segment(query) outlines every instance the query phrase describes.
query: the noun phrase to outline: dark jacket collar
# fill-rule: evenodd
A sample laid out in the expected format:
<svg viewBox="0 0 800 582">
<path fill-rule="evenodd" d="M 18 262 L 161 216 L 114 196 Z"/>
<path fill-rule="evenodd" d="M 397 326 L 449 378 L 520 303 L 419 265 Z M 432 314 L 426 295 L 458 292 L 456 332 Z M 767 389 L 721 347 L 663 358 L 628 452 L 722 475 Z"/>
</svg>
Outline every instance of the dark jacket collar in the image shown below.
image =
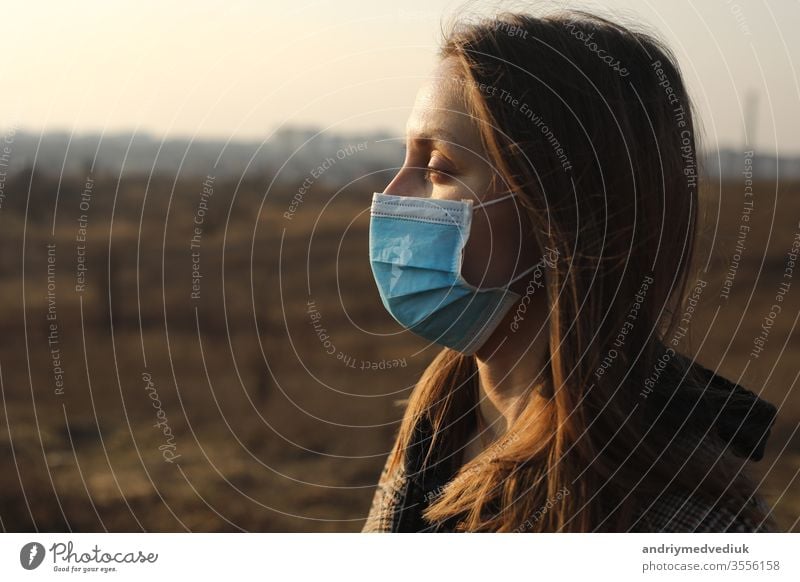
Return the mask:
<svg viewBox="0 0 800 582">
<path fill-rule="evenodd" d="M 767 442 L 778 411 L 774 405 L 736 383 L 684 356 L 673 352 L 674 364 L 656 386 L 648 403 L 655 414 L 665 413 L 679 422 L 692 416 L 703 431 L 713 432 L 738 457 L 758 461 L 763 457 Z"/>
</svg>

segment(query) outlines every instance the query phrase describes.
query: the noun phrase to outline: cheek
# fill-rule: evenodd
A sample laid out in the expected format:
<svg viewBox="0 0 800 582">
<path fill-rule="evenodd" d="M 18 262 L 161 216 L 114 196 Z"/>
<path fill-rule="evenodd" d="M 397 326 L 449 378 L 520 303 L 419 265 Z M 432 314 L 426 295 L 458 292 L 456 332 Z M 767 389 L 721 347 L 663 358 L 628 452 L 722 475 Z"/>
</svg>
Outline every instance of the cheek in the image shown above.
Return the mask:
<svg viewBox="0 0 800 582">
<path fill-rule="evenodd" d="M 481 287 L 490 287 L 502 285 L 509 281 L 516 268 L 527 263 L 520 249 L 520 226 L 512 204 L 510 212 L 494 208 L 487 212 L 479 209 L 474 212 L 472 228 L 466 246 L 462 274 L 469 283 Z"/>
<path fill-rule="evenodd" d="M 491 195 L 491 173 L 481 165 L 474 163 L 468 163 L 462 160 L 458 163 L 457 173 L 439 182 L 434 177 L 433 196 L 456 200 L 468 199 L 476 203 Z"/>
</svg>

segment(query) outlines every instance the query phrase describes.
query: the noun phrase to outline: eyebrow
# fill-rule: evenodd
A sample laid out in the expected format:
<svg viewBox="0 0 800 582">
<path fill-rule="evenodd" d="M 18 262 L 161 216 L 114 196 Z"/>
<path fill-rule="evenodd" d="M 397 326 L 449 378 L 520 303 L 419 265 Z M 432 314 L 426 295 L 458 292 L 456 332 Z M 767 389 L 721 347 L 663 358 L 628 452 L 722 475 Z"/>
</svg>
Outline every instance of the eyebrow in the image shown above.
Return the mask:
<svg viewBox="0 0 800 582">
<path fill-rule="evenodd" d="M 415 135 L 408 135 L 408 141 L 418 141 L 427 140 L 449 145 L 448 142 L 455 144 L 459 142 L 452 133 L 442 128 L 427 128 Z"/>
</svg>

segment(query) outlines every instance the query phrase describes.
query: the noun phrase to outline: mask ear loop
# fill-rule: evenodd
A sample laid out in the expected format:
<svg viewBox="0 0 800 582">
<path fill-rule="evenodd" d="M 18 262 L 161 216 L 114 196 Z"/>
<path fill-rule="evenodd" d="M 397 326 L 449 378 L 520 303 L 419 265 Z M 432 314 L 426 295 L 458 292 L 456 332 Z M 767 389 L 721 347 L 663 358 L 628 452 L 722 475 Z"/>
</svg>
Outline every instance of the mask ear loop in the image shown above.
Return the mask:
<svg viewBox="0 0 800 582">
<path fill-rule="evenodd" d="M 541 267 L 542 259 L 527 269 L 512 279 L 508 284 L 509 285 L 513 284 L 520 280 L 527 275 L 537 269 Z"/>
<path fill-rule="evenodd" d="M 482 202 L 473 205 L 473 209 L 481 208 L 504 201 L 517 196 L 517 193 L 513 192 L 509 194 L 486 202 Z"/>
<path fill-rule="evenodd" d="M 483 207 L 502 202 L 517 196 L 516 191 L 509 194 L 487 202 L 483 202 L 473 206 L 474 209 Z M 509 282 L 508 285 L 514 284 L 525 276 L 541 266 L 543 259 L 542 259 L 518 275 Z"/>
</svg>

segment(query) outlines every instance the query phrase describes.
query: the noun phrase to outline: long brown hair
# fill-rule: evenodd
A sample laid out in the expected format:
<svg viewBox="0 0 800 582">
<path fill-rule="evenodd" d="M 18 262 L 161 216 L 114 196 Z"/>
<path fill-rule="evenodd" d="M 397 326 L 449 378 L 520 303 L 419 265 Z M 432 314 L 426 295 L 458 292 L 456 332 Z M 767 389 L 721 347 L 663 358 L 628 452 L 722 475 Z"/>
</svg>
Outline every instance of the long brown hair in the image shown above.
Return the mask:
<svg viewBox="0 0 800 582">
<path fill-rule="evenodd" d="M 702 387 L 686 357 L 665 348 L 675 336 L 691 278 L 698 198 L 698 164 L 693 111 L 674 54 L 651 34 L 634 31 L 584 11 L 569 11 L 543 17 L 506 13 L 472 22 L 456 21 L 447 34 L 439 56 L 456 59 L 462 72 L 461 84 L 471 114 L 480 127 L 482 143 L 497 172 L 495 190 L 517 192 L 525 207 L 539 248 L 555 249 L 556 260 L 546 268 L 546 285 L 549 310 L 549 349 L 544 390 L 531 397 L 545 399 L 545 405 L 525 407 L 500 441 L 460 468 L 458 475 L 427 507 L 423 516 L 434 522 L 459 517 L 459 529 L 471 531 L 626 531 L 644 502 L 672 490 L 690 491 L 713 502 L 727 500 L 744 516 L 763 523 L 764 517 L 750 500 L 754 490 L 742 472 L 742 462 L 734 460 L 711 435 L 711 422 L 700 414 L 673 413 L 668 405 L 677 383 Z M 446 349 L 435 358 L 411 394 L 390 462 L 402 463 L 417 423 L 424 417 L 434 429 L 426 463 L 458 453 L 475 418 L 477 402 L 476 368 L 474 359 Z M 694 453 L 680 446 L 685 436 L 709 436 Z M 646 382 L 657 369 L 665 369 L 658 382 Z"/>
</svg>

